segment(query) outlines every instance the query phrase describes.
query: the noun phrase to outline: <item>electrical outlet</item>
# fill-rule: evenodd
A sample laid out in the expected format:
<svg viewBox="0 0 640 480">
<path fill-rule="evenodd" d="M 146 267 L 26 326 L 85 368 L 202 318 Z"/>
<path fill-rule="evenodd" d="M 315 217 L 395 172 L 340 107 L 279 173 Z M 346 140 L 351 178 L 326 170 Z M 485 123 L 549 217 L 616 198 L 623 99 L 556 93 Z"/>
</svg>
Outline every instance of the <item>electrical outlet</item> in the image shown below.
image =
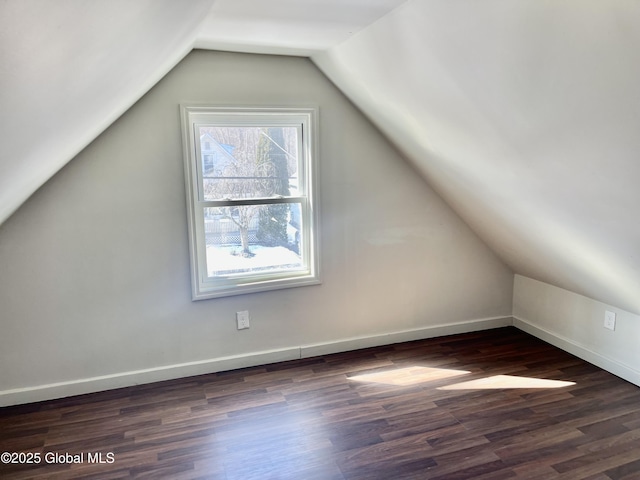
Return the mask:
<svg viewBox="0 0 640 480">
<path fill-rule="evenodd" d="M 606 328 L 613 331 L 615 330 L 616 316 L 615 312 L 607 311 L 605 311 L 604 326 Z"/>
<path fill-rule="evenodd" d="M 249 311 L 239 311 L 241 312 L 236 312 L 237 328 L 238 330 L 251 328 L 250 327 L 250 322 Z"/>
</svg>

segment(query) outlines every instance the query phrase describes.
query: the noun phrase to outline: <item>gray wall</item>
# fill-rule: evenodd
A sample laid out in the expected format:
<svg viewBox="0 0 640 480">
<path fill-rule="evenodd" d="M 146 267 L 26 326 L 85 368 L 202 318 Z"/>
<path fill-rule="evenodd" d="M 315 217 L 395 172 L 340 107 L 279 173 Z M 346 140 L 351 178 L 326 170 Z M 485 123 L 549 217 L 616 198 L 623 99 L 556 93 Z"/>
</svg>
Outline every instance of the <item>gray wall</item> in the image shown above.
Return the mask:
<svg viewBox="0 0 640 480">
<path fill-rule="evenodd" d="M 403 339 L 426 335 L 439 325 L 470 329 L 491 325 L 477 321 L 511 316 L 513 274 L 439 198 L 404 159 L 307 59 L 195 51 L 51 180 L 0 227 L 0 401 L 15 403 L 284 358 L 295 358 L 303 345 L 319 345 L 327 351 L 367 344 L 349 339 L 373 336 L 379 344 L 387 334 L 405 332 Z M 194 302 L 190 298 L 186 212 L 179 112 L 180 102 L 199 102 L 223 105 L 315 105 L 319 106 L 322 285 Z M 247 309 L 251 312 L 251 329 L 236 331 L 235 311 Z"/>
</svg>

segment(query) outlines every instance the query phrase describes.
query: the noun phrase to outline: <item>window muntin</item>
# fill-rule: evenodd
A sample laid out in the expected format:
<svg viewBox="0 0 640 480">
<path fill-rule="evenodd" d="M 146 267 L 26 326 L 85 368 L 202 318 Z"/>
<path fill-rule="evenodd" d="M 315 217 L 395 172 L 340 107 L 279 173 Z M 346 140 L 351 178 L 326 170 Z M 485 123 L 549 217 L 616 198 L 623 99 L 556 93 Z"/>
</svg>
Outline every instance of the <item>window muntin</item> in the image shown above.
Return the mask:
<svg viewBox="0 0 640 480">
<path fill-rule="evenodd" d="M 315 117 L 315 109 L 235 109 L 194 106 L 182 106 L 188 198 L 193 299 L 202 299 L 258 291 L 319 283 L 319 263 L 317 251 L 317 210 L 313 180 L 313 124 Z"/>
</svg>

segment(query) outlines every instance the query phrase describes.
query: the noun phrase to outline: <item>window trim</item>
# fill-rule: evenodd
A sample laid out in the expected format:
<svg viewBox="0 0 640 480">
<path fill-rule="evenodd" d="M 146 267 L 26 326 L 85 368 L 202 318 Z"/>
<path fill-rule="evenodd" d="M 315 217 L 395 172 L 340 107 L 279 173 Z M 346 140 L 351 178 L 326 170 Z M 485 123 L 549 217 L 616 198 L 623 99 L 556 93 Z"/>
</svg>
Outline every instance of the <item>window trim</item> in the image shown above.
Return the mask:
<svg viewBox="0 0 640 480">
<path fill-rule="evenodd" d="M 192 301 L 317 284 L 321 283 L 320 273 L 319 222 L 317 176 L 317 107 L 237 107 L 194 104 L 181 104 L 181 117 L 187 206 L 192 296 Z M 283 198 L 236 200 L 229 202 L 234 205 L 251 204 L 302 203 L 303 226 L 302 237 L 307 240 L 300 247 L 304 249 L 303 257 L 308 262 L 302 270 L 274 272 L 262 274 L 230 275 L 224 278 L 209 278 L 206 266 L 206 250 L 204 228 L 204 209 L 212 203 L 204 200 L 200 179 L 202 169 L 197 129 L 202 125 L 209 124 L 225 125 L 225 121 L 237 124 L 269 126 L 300 124 L 300 152 L 299 193 L 295 196 Z M 225 201 L 216 201 L 216 206 L 221 206 Z"/>
</svg>

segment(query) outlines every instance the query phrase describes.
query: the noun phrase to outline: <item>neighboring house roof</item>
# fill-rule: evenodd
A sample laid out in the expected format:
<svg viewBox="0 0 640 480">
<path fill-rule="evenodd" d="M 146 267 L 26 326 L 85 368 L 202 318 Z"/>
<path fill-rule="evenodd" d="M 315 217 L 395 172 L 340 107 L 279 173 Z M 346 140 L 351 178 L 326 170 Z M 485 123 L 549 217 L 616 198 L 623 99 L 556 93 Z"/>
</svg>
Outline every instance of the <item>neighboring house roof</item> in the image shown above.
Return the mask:
<svg viewBox="0 0 640 480">
<path fill-rule="evenodd" d="M 219 143 L 213 136 L 208 133 L 200 134 L 201 152 L 203 157 L 211 155 L 210 164 L 204 166 L 210 171 L 205 171 L 205 174 L 215 171 L 221 173 L 224 168 L 228 165 L 237 161 L 232 154 L 234 148 L 233 146 Z M 209 148 L 205 148 L 208 143 Z M 207 158 L 203 158 L 206 163 Z"/>
</svg>

